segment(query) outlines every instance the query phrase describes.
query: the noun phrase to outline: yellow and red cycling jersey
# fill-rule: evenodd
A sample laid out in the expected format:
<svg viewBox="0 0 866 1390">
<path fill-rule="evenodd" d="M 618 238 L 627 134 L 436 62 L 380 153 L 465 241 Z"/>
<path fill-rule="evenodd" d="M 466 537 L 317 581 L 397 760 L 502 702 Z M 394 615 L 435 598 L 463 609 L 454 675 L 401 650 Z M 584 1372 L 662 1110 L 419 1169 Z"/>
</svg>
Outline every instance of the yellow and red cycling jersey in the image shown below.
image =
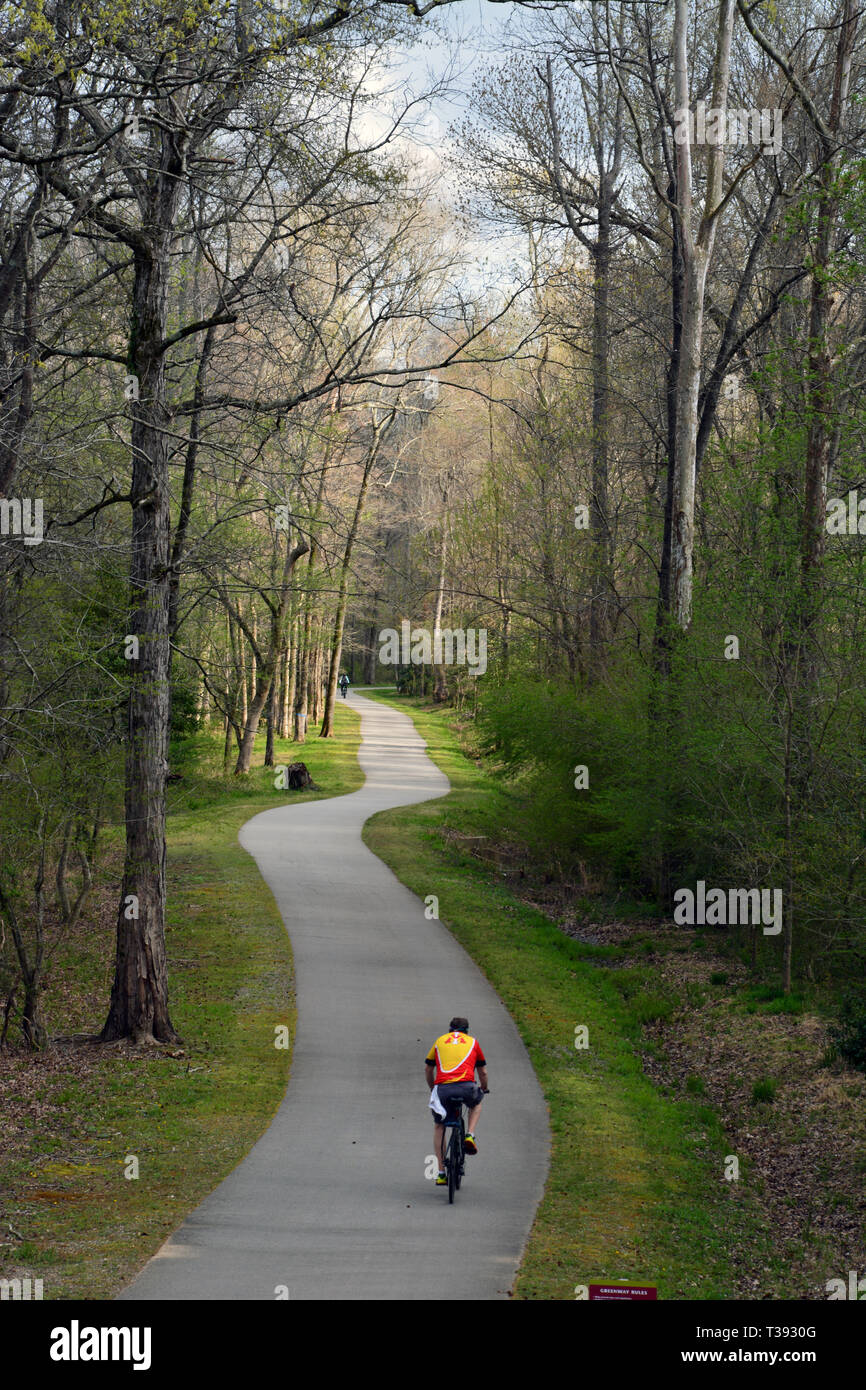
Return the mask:
<svg viewBox="0 0 866 1390">
<path fill-rule="evenodd" d="M 451 1032 L 443 1035 L 436 1040 L 426 1057 L 425 1062 L 436 1067 L 435 1085 L 474 1080 L 476 1066 L 486 1066 L 486 1061 L 478 1040 L 462 1032 Z"/>
</svg>

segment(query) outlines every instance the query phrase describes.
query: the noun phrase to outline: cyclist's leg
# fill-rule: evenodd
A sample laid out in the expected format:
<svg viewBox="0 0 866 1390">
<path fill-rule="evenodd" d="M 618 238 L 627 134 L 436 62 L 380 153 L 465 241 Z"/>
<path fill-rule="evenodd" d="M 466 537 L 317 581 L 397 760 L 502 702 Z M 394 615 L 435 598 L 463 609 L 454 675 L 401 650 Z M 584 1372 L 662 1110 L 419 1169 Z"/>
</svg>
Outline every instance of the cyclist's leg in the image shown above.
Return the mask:
<svg viewBox="0 0 866 1390">
<path fill-rule="evenodd" d="M 478 1087 L 474 1084 L 472 1097 L 466 1100 L 468 1115 L 466 1123 L 466 1140 L 464 1146 L 466 1154 L 473 1155 L 477 1153 L 476 1132 L 478 1121 L 480 1117 L 482 1100 L 482 1093 Z"/>
<path fill-rule="evenodd" d="M 437 1160 L 440 1175 L 445 1171 L 445 1154 L 447 1149 L 448 1133 L 445 1126 L 441 1121 L 441 1117 L 434 1112 L 434 1150 Z M 440 1099 L 447 1109 L 445 1098 L 440 1090 Z"/>
<path fill-rule="evenodd" d="M 466 1133 L 474 1134 L 480 1117 L 483 1095 L 480 1087 L 476 1082 L 465 1083 L 464 1096 L 464 1103 L 468 1112 L 466 1123 Z"/>
<path fill-rule="evenodd" d="M 445 1127 L 443 1124 L 434 1124 L 434 1150 L 438 1163 L 439 1172 L 444 1171 L 444 1149 Z"/>
</svg>

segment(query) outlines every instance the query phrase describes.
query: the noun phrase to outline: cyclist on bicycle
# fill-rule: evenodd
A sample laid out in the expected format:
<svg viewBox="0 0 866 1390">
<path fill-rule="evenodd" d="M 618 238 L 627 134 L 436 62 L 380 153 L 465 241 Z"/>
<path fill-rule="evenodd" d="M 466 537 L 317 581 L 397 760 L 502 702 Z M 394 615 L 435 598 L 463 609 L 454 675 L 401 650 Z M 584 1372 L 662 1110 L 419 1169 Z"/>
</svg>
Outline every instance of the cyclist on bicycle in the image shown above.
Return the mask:
<svg viewBox="0 0 866 1390">
<path fill-rule="evenodd" d="M 348 688 L 350 683 L 348 675 L 344 672 L 339 676 L 338 684 L 343 698 L 346 698 Z"/>
<path fill-rule="evenodd" d="M 469 1108 L 468 1131 L 465 1137 L 465 1153 L 474 1155 L 478 1150 L 475 1133 L 480 1114 L 483 1095 L 489 1089 L 485 1058 L 479 1042 L 468 1033 L 468 1020 L 464 1017 L 453 1017 L 449 1025 L 449 1031 L 436 1040 L 425 1058 L 425 1075 L 431 1094 L 430 1108 L 434 1110 L 434 1145 L 439 1167 L 436 1185 L 444 1185 L 447 1181 L 444 1165 L 444 1120 L 449 1100 L 461 1099 Z M 476 1067 L 480 1085 L 474 1081 Z M 438 1109 L 433 1103 L 438 1099 Z"/>
</svg>

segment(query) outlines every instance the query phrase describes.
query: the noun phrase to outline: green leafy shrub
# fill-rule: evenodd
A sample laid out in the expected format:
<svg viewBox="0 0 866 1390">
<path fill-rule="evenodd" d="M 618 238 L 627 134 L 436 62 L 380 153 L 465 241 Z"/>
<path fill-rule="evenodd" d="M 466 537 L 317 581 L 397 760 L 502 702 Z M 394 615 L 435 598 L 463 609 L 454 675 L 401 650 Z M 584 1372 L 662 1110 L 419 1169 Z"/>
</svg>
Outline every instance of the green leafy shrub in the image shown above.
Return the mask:
<svg viewBox="0 0 866 1390">
<path fill-rule="evenodd" d="M 843 998 L 837 1023 L 829 1029 L 830 1038 L 841 1056 L 853 1067 L 866 1073 L 866 997 L 862 993 L 850 991 Z"/>
<path fill-rule="evenodd" d="M 775 1099 L 777 1087 L 777 1083 L 773 1080 L 769 1079 L 764 1079 L 754 1083 L 752 1090 L 752 1097 L 753 1103 L 759 1103 L 763 1102 L 772 1103 Z"/>
<path fill-rule="evenodd" d="M 641 1024 L 658 1021 L 666 1021 L 671 1015 L 673 1011 L 673 1003 L 659 994 L 640 994 L 634 1000 L 631 1006 L 634 1015 Z"/>
</svg>

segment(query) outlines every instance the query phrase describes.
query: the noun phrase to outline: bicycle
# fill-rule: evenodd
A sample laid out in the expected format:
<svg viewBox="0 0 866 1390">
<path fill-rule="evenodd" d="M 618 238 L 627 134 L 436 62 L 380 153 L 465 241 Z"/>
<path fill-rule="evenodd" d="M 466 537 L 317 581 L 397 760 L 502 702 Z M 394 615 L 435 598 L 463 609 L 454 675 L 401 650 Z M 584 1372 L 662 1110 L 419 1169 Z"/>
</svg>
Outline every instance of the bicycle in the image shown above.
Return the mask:
<svg viewBox="0 0 866 1390">
<path fill-rule="evenodd" d="M 444 1128 L 451 1133 L 443 1137 L 445 1170 L 447 1175 L 447 1180 L 449 1204 L 453 1204 L 455 1191 L 459 1190 L 464 1173 L 465 1157 L 465 1123 L 463 1113 L 463 1102 L 458 1096 L 447 1102 Z"/>
</svg>

